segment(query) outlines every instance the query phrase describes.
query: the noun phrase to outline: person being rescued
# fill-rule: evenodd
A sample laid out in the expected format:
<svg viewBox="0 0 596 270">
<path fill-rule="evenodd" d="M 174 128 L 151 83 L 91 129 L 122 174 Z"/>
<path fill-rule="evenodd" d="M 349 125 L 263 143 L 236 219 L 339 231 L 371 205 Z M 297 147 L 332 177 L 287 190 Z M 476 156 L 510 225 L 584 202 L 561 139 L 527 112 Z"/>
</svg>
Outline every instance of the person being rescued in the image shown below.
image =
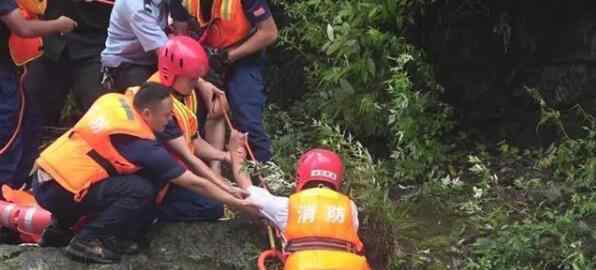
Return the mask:
<svg viewBox="0 0 596 270">
<path fill-rule="evenodd" d="M 246 157 L 246 151 L 243 145 L 246 135 L 232 134 L 229 147 L 232 154 L 232 164 L 234 176 L 239 186 L 247 190 L 250 194 L 247 199 L 259 207 L 261 214 L 281 232 L 286 245 L 284 257 L 285 263 L 284 270 L 315 270 L 319 269 L 334 270 L 370 270 L 367 261 L 363 254 L 363 244 L 358 236 L 358 229 L 359 225 L 356 206 L 350 198 L 340 193 L 344 175 L 344 167 L 340 157 L 335 153 L 329 150 L 315 148 L 304 153 L 300 158 L 296 167 L 296 192 L 288 198 L 273 195 L 265 189 L 253 186 L 250 177 L 241 170 Z"/>
<path fill-rule="evenodd" d="M 129 239 L 126 234 L 132 230 L 148 208 L 153 206 L 158 187 L 170 184 L 181 186 L 204 196 L 245 212 L 256 214 L 257 210 L 253 204 L 236 194 L 232 194 L 202 177 L 196 175 L 179 164 L 166 150 L 155 134 L 163 131 L 172 116 L 174 105 L 170 89 L 160 84 L 146 83 L 140 87 L 134 97 L 113 93 L 101 96 L 75 125 L 44 150 L 36 162 L 37 167 L 33 180 L 33 192 L 39 205 L 52 213 L 52 223 L 43 231 L 40 246 L 67 246 L 65 252 L 69 257 L 87 262 L 110 263 L 118 262 L 123 254 L 134 254 L 139 252 L 139 239 Z M 71 229 L 77 222 L 80 229 L 74 237 Z M 83 223 L 78 222 L 84 216 L 88 221 Z"/>
<path fill-rule="evenodd" d="M 197 116 L 199 104 L 196 92 L 202 92 L 213 85 L 201 79 L 209 69 L 207 56 L 202 46 L 192 38 L 185 36 L 174 36 L 160 50 L 158 58 L 158 72 L 151 76 L 149 81 L 158 83 L 172 90 L 171 96 L 174 103 L 173 119 L 169 121 L 163 132 L 158 133 L 158 137 L 165 145 L 171 154 L 184 166 L 198 175 L 206 178 L 227 192 L 239 196 L 244 192 L 240 189 L 229 185 L 227 180 L 208 166 L 202 159 L 208 160 L 231 161 L 229 152 L 225 152 L 214 147 L 204 140 L 199 133 L 200 117 L 205 117 L 201 113 Z M 168 185 L 162 191 L 158 197 L 160 220 L 169 221 L 190 221 L 215 220 L 223 216 L 224 209 L 221 203 L 211 201 L 184 188 Z M 226 104 L 225 97 L 222 93 L 209 98 L 213 105 L 211 110 L 222 110 Z M 139 88 L 135 87 L 127 89 L 127 95 L 134 95 Z"/>
</svg>

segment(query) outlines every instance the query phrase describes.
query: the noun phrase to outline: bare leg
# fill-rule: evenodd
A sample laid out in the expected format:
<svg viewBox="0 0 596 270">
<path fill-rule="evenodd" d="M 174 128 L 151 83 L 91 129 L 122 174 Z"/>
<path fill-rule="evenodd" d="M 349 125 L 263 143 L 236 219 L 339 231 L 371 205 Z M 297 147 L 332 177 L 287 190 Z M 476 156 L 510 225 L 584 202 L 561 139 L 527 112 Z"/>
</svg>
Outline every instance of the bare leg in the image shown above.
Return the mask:
<svg viewBox="0 0 596 270">
<path fill-rule="evenodd" d="M 226 141 L 225 134 L 226 131 L 225 120 L 222 116 L 218 118 L 208 119 L 205 124 L 205 140 L 216 149 L 223 150 Z M 221 175 L 221 160 L 210 160 L 210 166 L 212 170 Z"/>
</svg>

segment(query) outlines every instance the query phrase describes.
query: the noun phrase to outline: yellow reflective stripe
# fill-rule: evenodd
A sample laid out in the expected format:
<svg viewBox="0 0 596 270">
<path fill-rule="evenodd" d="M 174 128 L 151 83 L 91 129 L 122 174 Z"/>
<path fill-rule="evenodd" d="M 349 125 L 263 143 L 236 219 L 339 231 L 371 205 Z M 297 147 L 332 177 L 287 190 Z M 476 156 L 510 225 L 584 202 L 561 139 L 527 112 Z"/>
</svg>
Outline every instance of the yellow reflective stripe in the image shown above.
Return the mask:
<svg viewBox="0 0 596 270">
<path fill-rule="evenodd" d="M 221 15 L 222 19 L 226 20 L 230 20 L 232 16 L 231 17 L 232 2 L 234 1 L 230 0 L 223 0 L 221 7 Z"/>
<path fill-rule="evenodd" d="M 195 16 L 194 14 L 193 5 L 192 7 L 193 1 L 191 0 L 183 0 L 182 3 L 183 6 L 191 16 Z"/>
<path fill-rule="evenodd" d="M 189 142 L 191 137 L 189 128 L 188 124 L 188 120 L 185 114 L 184 109 L 180 108 L 181 104 L 176 104 L 174 108 L 175 112 L 175 117 L 182 131 L 186 141 Z"/>
<path fill-rule="evenodd" d="M 185 102 L 184 102 L 186 106 L 192 113 L 196 114 L 197 110 L 197 99 L 195 94 L 194 92 L 189 96 L 185 97 Z"/>
<path fill-rule="evenodd" d="M 185 138 L 192 151 L 192 137 L 198 130 L 198 121 L 195 114 L 197 101 L 195 93 L 189 96 L 184 99 L 185 103 L 180 102 L 179 100 L 174 98 L 174 111 L 175 117 L 179 125 L 183 132 Z"/>
</svg>

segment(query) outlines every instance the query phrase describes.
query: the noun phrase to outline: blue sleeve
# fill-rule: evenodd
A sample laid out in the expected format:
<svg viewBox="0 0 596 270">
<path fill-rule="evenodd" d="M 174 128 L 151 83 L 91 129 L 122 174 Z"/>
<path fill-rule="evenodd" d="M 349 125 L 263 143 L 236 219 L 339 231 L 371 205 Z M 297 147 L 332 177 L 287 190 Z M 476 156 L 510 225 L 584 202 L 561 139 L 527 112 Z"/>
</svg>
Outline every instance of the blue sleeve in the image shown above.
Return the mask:
<svg viewBox="0 0 596 270">
<path fill-rule="evenodd" d="M 174 119 L 171 119 L 167 124 L 164 130 L 164 131 L 157 133 L 157 138 L 161 141 L 167 141 L 175 139 L 180 137 L 184 135 L 182 130 L 178 124 Z M 198 137 L 198 133 L 194 133 L 196 134 L 193 134 L 192 139 L 194 139 Z"/>
<path fill-rule="evenodd" d="M 180 137 L 184 135 L 178 124 L 174 119 L 171 119 L 167 124 L 165 127 L 164 131 L 160 132 L 156 134 L 159 140 L 162 141 L 167 141 L 175 139 Z"/>
<path fill-rule="evenodd" d="M 142 139 L 127 135 L 112 135 L 111 140 L 114 145 L 121 155 L 134 164 L 142 168 L 144 174 L 150 176 L 149 179 L 155 183 L 161 185 L 183 174 L 185 170 L 167 151 L 159 141 Z"/>
<path fill-rule="evenodd" d="M 171 17 L 172 17 L 174 21 L 183 22 L 192 19 L 191 15 L 188 12 L 184 7 L 181 0 L 171 0 L 169 5 Z"/>
<path fill-rule="evenodd" d="M 164 46 L 168 39 L 168 38 L 163 28 L 159 25 L 157 15 L 150 11 L 145 9 L 134 12 L 131 16 L 130 25 L 135 35 L 138 39 L 145 52 L 153 51 Z"/>
<path fill-rule="evenodd" d="M 271 12 L 267 0 L 244 0 L 244 7 L 245 13 L 249 21 L 254 25 L 267 19 L 271 17 Z"/>
<path fill-rule="evenodd" d="M 15 1 L 13 0 L 3 0 L 1 1 L 0 2 L 0 16 L 3 16 L 8 14 L 18 8 Z"/>
</svg>

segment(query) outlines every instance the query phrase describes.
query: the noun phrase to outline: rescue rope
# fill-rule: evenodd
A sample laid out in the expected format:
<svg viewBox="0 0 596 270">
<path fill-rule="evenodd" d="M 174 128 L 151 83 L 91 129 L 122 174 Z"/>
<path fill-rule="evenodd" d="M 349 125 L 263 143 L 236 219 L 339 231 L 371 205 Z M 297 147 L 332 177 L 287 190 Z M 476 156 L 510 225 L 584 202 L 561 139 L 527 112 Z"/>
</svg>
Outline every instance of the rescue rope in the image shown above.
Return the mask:
<svg viewBox="0 0 596 270">
<path fill-rule="evenodd" d="M 282 262 L 284 261 L 284 259 L 283 254 L 279 251 L 275 249 L 270 249 L 264 251 L 259 255 L 257 265 L 259 270 L 267 270 L 266 265 L 266 260 L 269 258 L 276 258 Z"/>
<path fill-rule="evenodd" d="M 274 231 L 273 227 L 269 224 L 267 225 L 268 237 L 269 243 L 271 250 L 276 250 Z M 223 114 L 227 124 L 230 129 L 230 130 L 234 129 L 228 112 L 225 107 L 221 106 L 223 107 Z M 256 161 L 257 160 L 246 138 L 244 142 L 244 147 L 246 148 L 250 158 L 254 161 Z M 259 173 L 258 178 L 259 178 L 261 187 L 269 191 L 269 189 L 266 183 L 261 175 Z"/>
<path fill-rule="evenodd" d="M 0 156 L 4 154 L 12 145 L 16 139 L 21 130 L 23 118 L 24 118 L 25 109 L 26 103 L 25 98 L 24 81 L 25 75 L 26 77 L 27 69 L 24 65 L 23 73 L 20 78 L 18 84 L 19 84 L 17 90 L 19 94 L 20 102 L 20 109 L 18 117 L 16 126 L 14 131 L 7 143 L 0 149 Z"/>
<path fill-rule="evenodd" d="M 113 6 L 115 4 L 114 1 L 106 0 L 91 0 L 88 2 L 96 2 L 104 4 Z"/>
</svg>

